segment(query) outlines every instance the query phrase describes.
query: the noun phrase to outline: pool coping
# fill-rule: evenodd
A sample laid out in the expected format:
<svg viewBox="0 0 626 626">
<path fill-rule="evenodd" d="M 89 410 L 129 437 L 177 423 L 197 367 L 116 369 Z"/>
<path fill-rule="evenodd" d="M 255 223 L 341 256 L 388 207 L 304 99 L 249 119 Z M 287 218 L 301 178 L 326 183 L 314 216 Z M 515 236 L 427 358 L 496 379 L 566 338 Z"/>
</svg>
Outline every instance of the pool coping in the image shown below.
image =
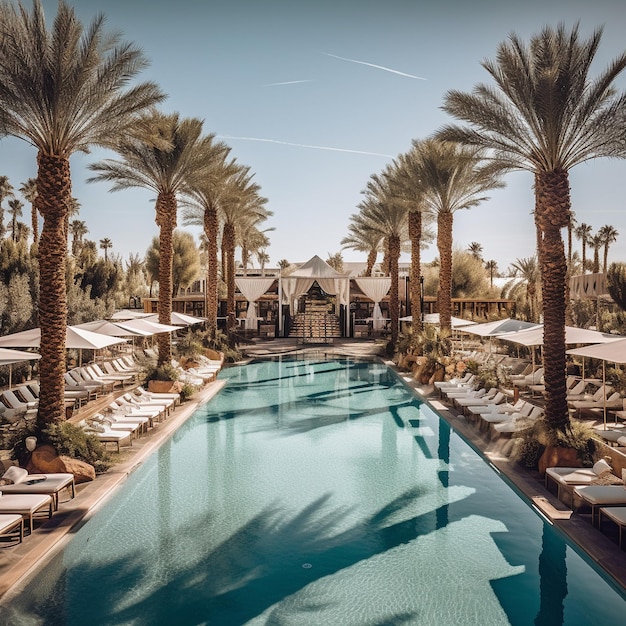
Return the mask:
<svg viewBox="0 0 626 626">
<path fill-rule="evenodd" d="M 31 577 L 61 550 L 74 533 L 109 499 L 120 485 L 188 420 L 201 405 L 205 404 L 219 392 L 227 382 L 223 380 L 217 380 L 209 383 L 192 398 L 179 406 L 165 421 L 160 423 L 145 435 L 134 441 L 132 447 L 124 450 L 126 458 L 105 473 L 97 475 L 94 481 L 77 485 L 75 498 L 61 501 L 58 509 L 49 520 L 37 525 L 35 531 L 26 536 L 22 544 L 0 548 L 0 604 L 5 604 L 22 591 Z"/>
<path fill-rule="evenodd" d="M 579 552 L 603 571 L 605 576 L 622 594 L 626 594 L 626 552 L 598 529 L 591 524 L 590 515 L 573 513 L 551 492 L 547 489 L 539 473 L 520 466 L 513 460 L 499 451 L 498 447 L 485 440 L 466 420 L 465 416 L 443 403 L 439 398 L 433 386 L 424 387 L 390 361 L 384 360 L 385 364 L 430 407 L 449 424 L 454 431 L 458 434 L 490 464 L 495 471 L 503 475 L 542 518 L 562 532 Z M 550 517 L 550 511 L 554 511 L 554 517 Z M 564 512 L 570 513 L 567 517 Z"/>
</svg>

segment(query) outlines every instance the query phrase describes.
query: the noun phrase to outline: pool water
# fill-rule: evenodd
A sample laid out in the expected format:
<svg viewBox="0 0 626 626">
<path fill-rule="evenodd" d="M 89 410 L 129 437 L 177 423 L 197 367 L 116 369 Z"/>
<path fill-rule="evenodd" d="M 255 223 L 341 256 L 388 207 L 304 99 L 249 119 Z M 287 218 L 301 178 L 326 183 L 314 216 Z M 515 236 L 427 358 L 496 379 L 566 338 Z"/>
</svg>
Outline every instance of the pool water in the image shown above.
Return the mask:
<svg viewBox="0 0 626 626">
<path fill-rule="evenodd" d="M 1 624 L 266 625 L 278 626 L 473 625 L 534 624 L 539 625 L 623 623 L 625 599 L 510 488 L 499 475 L 383 364 L 349 360 L 301 360 L 285 358 L 222 370 L 228 384 L 130 477 L 117 494 L 79 530 L 68 545 L 8 606 L 0 607 Z"/>
</svg>

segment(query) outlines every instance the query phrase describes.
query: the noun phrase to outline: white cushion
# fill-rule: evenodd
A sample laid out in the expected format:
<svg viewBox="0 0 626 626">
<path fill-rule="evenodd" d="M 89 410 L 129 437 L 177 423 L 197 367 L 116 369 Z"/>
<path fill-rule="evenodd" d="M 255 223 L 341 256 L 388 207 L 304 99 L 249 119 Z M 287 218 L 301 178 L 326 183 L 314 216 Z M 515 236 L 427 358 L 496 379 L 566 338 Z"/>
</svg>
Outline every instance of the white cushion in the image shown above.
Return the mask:
<svg viewBox="0 0 626 626">
<path fill-rule="evenodd" d="M 595 463 L 592 469 L 594 473 L 598 476 L 607 471 L 611 471 L 611 467 L 605 459 L 601 459 Z"/>
<path fill-rule="evenodd" d="M 23 468 L 16 466 L 10 466 L 4 473 L 2 477 L 3 480 L 12 481 L 13 484 L 18 484 L 22 482 L 27 478 L 29 474 L 27 470 Z"/>
</svg>

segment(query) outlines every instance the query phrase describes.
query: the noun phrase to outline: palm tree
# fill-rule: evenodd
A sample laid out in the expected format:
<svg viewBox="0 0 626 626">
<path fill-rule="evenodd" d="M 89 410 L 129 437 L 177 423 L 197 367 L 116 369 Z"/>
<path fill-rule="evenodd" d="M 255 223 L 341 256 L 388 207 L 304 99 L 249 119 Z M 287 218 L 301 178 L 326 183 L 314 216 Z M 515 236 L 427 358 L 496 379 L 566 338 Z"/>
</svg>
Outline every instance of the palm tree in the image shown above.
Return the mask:
<svg viewBox="0 0 626 626">
<path fill-rule="evenodd" d="M 573 236 L 577 223 L 575 216 L 575 212 L 570 210 L 570 214 L 567 226 L 567 250 L 568 268 L 571 273 L 571 269 L 573 250 Z"/>
<path fill-rule="evenodd" d="M 468 246 L 467 250 L 473 257 L 481 261 L 482 261 L 482 257 L 483 247 L 479 242 L 471 242 Z"/>
<path fill-rule="evenodd" d="M 388 166 L 381 175 L 372 175 L 364 191 L 365 199 L 359 205 L 363 221 L 373 230 L 377 231 L 385 243 L 388 266 L 388 273 L 391 279 L 389 294 L 389 312 L 391 335 L 390 340 L 393 345 L 397 344 L 399 329 L 399 260 L 403 243 L 408 239 L 407 206 L 395 196 L 392 189 L 392 166 Z"/>
<path fill-rule="evenodd" d="M 589 237 L 588 242 L 590 246 L 594 252 L 593 258 L 592 273 L 599 273 L 600 269 L 600 251 L 604 244 L 604 241 L 601 234 L 599 232 Z"/>
<path fill-rule="evenodd" d="M 525 287 L 525 293 L 528 306 L 528 321 L 539 323 L 540 311 L 539 303 L 540 289 L 540 273 L 536 255 L 532 257 L 518 259 L 511 265 L 519 275 L 518 284 Z"/>
<path fill-rule="evenodd" d="M 408 235 L 410 244 L 411 260 L 409 280 L 410 296 L 410 301 L 416 305 L 422 301 L 421 248 L 433 240 L 433 233 L 426 228 L 432 220 L 432 215 L 427 212 L 424 200 L 424 192 L 421 177 L 419 154 L 414 147 L 410 151 L 401 155 L 394 161 L 391 172 L 391 187 L 393 195 L 404 205 L 408 212 Z M 422 331 L 422 315 L 420 310 L 420 315 L 413 315 L 413 328 L 418 333 Z"/>
<path fill-rule="evenodd" d="M 503 165 L 513 170 L 525 170 L 534 173 L 535 218 L 542 234 L 539 261 L 541 269 L 544 324 L 544 360 L 546 392 L 546 420 L 551 429 L 565 431 L 570 426 L 566 397 L 565 321 L 567 265 L 561 232 L 570 222 L 569 170 L 577 164 L 599 157 L 624 157 L 623 135 L 626 119 L 626 97 L 616 92 L 613 82 L 626 66 L 626 54 L 622 54 L 595 80 L 590 80 L 589 71 L 601 39 L 601 30 L 597 30 L 587 41 L 580 41 L 577 25 L 569 32 L 561 25 L 555 29 L 546 27 L 527 45 L 515 34 L 499 45 L 496 61 L 484 61 L 483 66 L 495 81 L 496 87 L 479 84 L 472 93 L 447 92 L 444 108 L 447 112 L 471 125 L 467 127 L 449 126 L 440 133 L 441 137 L 489 149 Z"/>
<path fill-rule="evenodd" d="M 587 260 L 586 255 L 587 245 L 591 236 L 592 228 L 591 226 L 585 223 L 581 223 L 576 227 L 575 232 L 577 238 L 581 240 L 582 244 L 582 274 L 586 273 L 587 265 Z"/>
<path fill-rule="evenodd" d="M 0 176 L 0 240 L 4 237 L 5 232 L 4 221 L 4 210 L 3 203 L 5 199 L 14 197 L 13 196 L 14 187 L 11 185 L 7 176 Z"/>
<path fill-rule="evenodd" d="M 611 225 L 604 225 L 599 229 L 598 233 L 602 239 L 602 245 L 604 246 L 603 261 L 603 273 L 606 274 L 608 265 L 608 256 L 609 246 L 616 241 L 619 234 L 617 230 Z"/>
<path fill-rule="evenodd" d="M 343 238 L 340 243 L 344 249 L 348 248 L 359 252 L 363 252 L 367 253 L 367 262 L 364 276 L 371 277 L 378 254 L 382 246 L 382 237 L 380 233 L 364 226 L 359 220 L 359 215 L 351 217 L 351 222 L 348 226 L 348 230 L 350 234 Z"/>
<path fill-rule="evenodd" d="M 238 233 L 237 241 L 241 250 L 241 261 L 245 276 L 247 273 L 247 268 L 251 263 L 252 257 L 256 255 L 258 251 L 269 246 L 270 241 L 266 233 L 275 229 L 273 228 L 268 228 L 260 231 L 256 224 L 256 220 L 242 225 Z"/>
<path fill-rule="evenodd" d="M 41 1 L 34 0 L 32 11 L 6 3 L 2 4 L 1 17 L 3 35 L 0 39 L 0 129 L 3 134 L 24 139 L 37 149 L 37 178 L 38 208 L 44 219 L 39 249 L 40 288 L 39 301 L 39 322 L 41 329 L 41 359 L 39 363 L 41 386 L 38 419 L 39 426 L 65 418 L 64 399 L 65 344 L 67 313 L 65 264 L 67 250 L 66 219 L 71 200 L 70 156 L 78 151 L 86 152 L 93 146 L 109 147 L 123 135 L 137 113 L 161 100 L 163 96 L 154 83 L 134 84 L 133 79 L 147 65 L 140 50 L 105 32 L 103 15 L 96 17 L 88 29 L 84 29 L 74 12 L 63 0 L 59 2 L 56 17 L 48 31 Z"/>
<path fill-rule="evenodd" d="M 156 206 L 156 222 L 159 228 L 159 297 L 158 310 L 160 323 L 171 324 L 172 292 L 173 233 L 177 224 L 178 196 L 201 182 L 207 171 L 214 152 L 213 136 L 202 137 L 202 121 L 194 118 L 180 119 L 177 113 L 167 115 L 155 110 L 142 118 L 129 136 L 119 142 L 115 149 L 120 156 L 120 160 L 109 159 L 89 166 L 92 170 L 100 173 L 89 181 L 108 181 L 113 183 L 112 192 L 135 187 L 147 188 L 157 193 Z M 158 338 L 159 356 L 158 365 L 171 362 L 171 337 L 169 333 L 159 333 Z"/>
<path fill-rule="evenodd" d="M 104 238 L 99 241 L 99 244 L 100 248 L 104 250 L 104 253 L 105 263 L 108 263 L 108 249 L 112 248 L 112 241 L 108 238 Z"/>
<path fill-rule="evenodd" d="M 224 273 L 224 278 L 227 288 L 227 329 L 231 345 L 234 341 L 233 333 L 235 328 L 236 311 L 235 294 L 236 287 L 235 280 L 235 253 L 238 228 L 260 223 L 273 214 L 265 208 L 267 199 L 260 196 L 260 186 L 253 182 L 253 175 L 248 167 L 242 167 L 238 173 L 229 180 L 233 190 L 221 205 L 221 212 L 223 220 L 222 237 L 222 249 Z"/>
<path fill-rule="evenodd" d="M 215 155 L 211 161 L 210 168 L 205 177 L 197 186 L 189 189 L 184 200 L 184 208 L 183 218 L 185 224 L 201 226 L 206 240 L 207 264 L 206 295 L 206 313 L 209 336 L 215 339 L 217 328 L 218 304 L 218 289 L 219 267 L 218 259 L 220 222 L 219 220 L 221 208 L 236 191 L 234 181 L 236 176 L 241 170 L 241 166 L 234 160 L 226 162 L 230 149 L 227 145 L 220 142 L 215 144 Z"/>
<path fill-rule="evenodd" d="M 38 221 L 39 213 L 36 205 L 37 195 L 37 182 L 35 178 L 30 178 L 25 182 L 23 183 L 19 190 L 22 195 L 31 205 L 31 221 L 33 237 L 33 243 L 37 245 L 39 238 L 39 219 Z"/>
<path fill-rule="evenodd" d="M 11 221 L 11 235 L 13 242 L 17 241 L 17 228 L 18 218 L 22 216 L 23 203 L 17 198 L 12 198 L 8 203 L 10 209 Z"/>
<path fill-rule="evenodd" d="M 489 272 L 490 278 L 490 287 L 493 288 L 493 283 L 494 273 L 497 272 L 497 262 L 494 260 L 490 260 L 485 263 L 485 269 Z"/>
<path fill-rule="evenodd" d="M 72 220 L 69 226 L 69 228 L 72 238 L 71 254 L 76 258 L 79 254 L 83 241 L 83 237 L 89 232 L 85 222 L 80 220 Z"/>
<path fill-rule="evenodd" d="M 441 330 L 451 331 L 452 302 L 451 300 L 452 278 L 453 218 L 455 211 L 474 207 L 487 198 L 483 194 L 487 191 L 504 185 L 498 178 L 498 167 L 483 160 L 484 150 L 471 147 L 465 147 L 452 142 L 440 141 L 436 139 L 428 139 L 420 142 L 413 141 L 419 163 L 419 177 L 422 182 L 425 206 L 429 212 L 437 217 L 437 245 L 440 258 L 439 285 L 437 300 Z"/>
<path fill-rule="evenodd" d="M 270 260 L 270 256 L 265 249 L 259 249 L 256 254 L 260 267 L 262 276 L 265 276 L 265 268 L 267 264 Z"/>
</svg>

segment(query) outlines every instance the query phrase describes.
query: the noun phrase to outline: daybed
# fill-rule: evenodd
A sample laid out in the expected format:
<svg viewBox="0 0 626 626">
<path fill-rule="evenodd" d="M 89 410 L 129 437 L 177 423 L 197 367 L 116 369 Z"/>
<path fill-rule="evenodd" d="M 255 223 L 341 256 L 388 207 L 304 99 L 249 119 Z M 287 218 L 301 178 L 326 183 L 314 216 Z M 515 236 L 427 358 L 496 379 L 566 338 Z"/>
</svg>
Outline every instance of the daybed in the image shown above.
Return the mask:
<svg viewBox="0 0 626 626">
<path fill-rule="evenodd" d="M 71 498 L 75 498 L 75 488 L 74 475 L 70 473 L 29 474 L 27 470 L 16 466 L 12 466 L 7 469 L 0 480 L 5 481 L 9 480 L 12 484 L 4 484 L 0 485 L 0 491 L 4 494 L 39 494 L 51 496 L 53 500 L 54 511 L 58 509 L 59 497 L 60 492 L 66 489 L 70 490 Z"/>
</svg>

